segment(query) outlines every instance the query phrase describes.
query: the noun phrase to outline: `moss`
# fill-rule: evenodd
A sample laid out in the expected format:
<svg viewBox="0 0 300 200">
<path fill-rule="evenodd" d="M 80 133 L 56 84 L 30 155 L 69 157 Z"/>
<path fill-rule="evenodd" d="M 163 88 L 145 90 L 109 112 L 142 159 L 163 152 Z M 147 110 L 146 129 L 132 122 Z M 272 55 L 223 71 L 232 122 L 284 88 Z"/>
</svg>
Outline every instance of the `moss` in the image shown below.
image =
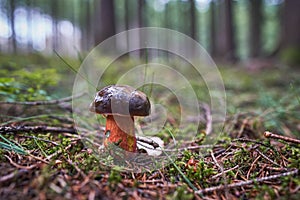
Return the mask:
<svg viewBox="0 0 300 200">
<path fill-rule="evenodd" d="M 166 199 L 171 200 L 188 200 L 193 199 L 194 195 L 193 193 L 189 192 L 186 185 L 181 186 L 177 187 L 175 192 L 171 195 L 168 195 L 166 198 Z"/>
</svg>

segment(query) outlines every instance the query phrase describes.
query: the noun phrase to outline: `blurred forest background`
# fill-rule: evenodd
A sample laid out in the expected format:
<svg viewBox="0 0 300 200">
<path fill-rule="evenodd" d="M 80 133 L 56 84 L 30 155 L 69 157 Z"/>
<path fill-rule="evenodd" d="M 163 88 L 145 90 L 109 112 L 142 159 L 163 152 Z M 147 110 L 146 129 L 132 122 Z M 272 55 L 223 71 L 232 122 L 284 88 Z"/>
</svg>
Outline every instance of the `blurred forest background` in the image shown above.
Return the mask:
<svg viewBox="0 0 300 200">
<path fill-rule="evenodd" d="M 52 55 L 54 50 L 65 56 L 77 56 L 79 52 L 87 52 L 103 40 L 118 33 L 132 28 L 153 26 L 173 29 L 188 35 L 197 41 L 216 59 L 224 61 L 231 61 L 244 60 L 250 58 L 277 58 L 289 64 L 296 65 L 300 63 L 300 0 L 154 0 L 100 0 L 54 0 L 48 1 L 26 0 L 0 0 L 0 53 L 21 53 L 39 52 Z M 127 46 L 139 38 L 127 38 Z"/>
<path fill-rule="evenodd" d="M 299 146 L 300 128 L 300 0 L 0 0 L 0 199 L 188 199 L 300 199 L 300 150 Z M 104 138 L 105 118 L 98 115 L 97 120 L 88 110 L 85 93 L 72 93 L 78 69 L 82 66 L 83 60 L 94 47 L 109 37 L 121 32 L 138 27 L 164 27 L 184 33 L 200 43 L 216 62 L 226 90 L 226 107 L 226 120 L 221 131 L 214 131 L 212 118 L 214 105 L 209 101 L 219 92 L 224 92 L 223 87 L 216 91 L 210 89 L 206 83 L 216 82 L 215 76 L 204 73 L 204 80 L 191 68 L 191 64 L 182 57 L 171 59 L 168 53 L 143 50 L 119 57 L 106 68 L 100 84 L 116 84 L 130 72 L 145 82 L 147 76 L 154 81 L 154 74 L 147 70 L 139 75 L 130 69 L 153 60 L 178 70 L 195 91 L 201 108 L 201 116 L 184 115 L 176 92 L 183 91 L 178 81 L 170 75 L 177 91 L 166 87 L 166 91 L 173 94 L 161 92 L 165 85 L 151 84 L 144 88 L 151 94 L 159 94 L 157 99 L 152 95 L 150 99 L 158 109 L 152 109 L 150 120 L 142 121 L 136 129 L 139 136 L 146 123 L 154 124 L 152 120 L 162 119 L 161 130 L 151 132 L 150 136 L 156 136 L 161 139 L 167 149 L 162 151 L 171 162 L 160 169 L 142 172 L 134 162 L 126 162 L 119 166 L 112 156 L 97 156 L 103 146 L 99 139 Z M 127 34 L 122 41 L 115 40 L 116 49 L 129 49 L 144 41 L 139 36 Z M 108 65 L 109 58 L 104 51 L 86 63 L 97 70 Z M 185 133 L 194 134 L 195 138 L 190 141 L 179 142 L 181 138 L 185 138 Z M 206 136 L 210 131 L 217 141 L 208 147 L 211 141 Z M 178 147 L 178 157 L 168 155 Z M 73 99 L 78 99 L 83 109 L 75 105 Z M 96 147 L 90 148 L 84 144 L 90 141 Z M 183 118 L 189 123 L 177 125 Z M 83 70 L 83 74 L 101 75 L 101 73 L 87 73 Z M 78 115 L 83 123 L 78 125 Z M 178 146 L 175 141 L 180 134 Z M 174 149 L 168 148 L 174 142 Z M 109 136 L 109 129 L 105 135 Z"/>
</svg>

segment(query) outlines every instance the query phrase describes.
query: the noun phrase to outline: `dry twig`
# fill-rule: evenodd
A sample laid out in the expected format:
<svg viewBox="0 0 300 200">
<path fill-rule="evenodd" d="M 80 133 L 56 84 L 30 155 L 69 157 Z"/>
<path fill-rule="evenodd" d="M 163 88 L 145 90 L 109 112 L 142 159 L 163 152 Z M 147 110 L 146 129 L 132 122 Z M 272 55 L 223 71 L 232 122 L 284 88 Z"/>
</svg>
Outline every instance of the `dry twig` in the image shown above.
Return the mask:
<svg viewBox="0 0 300 200">
<path fill-rule="evenodd" d="M 149 138 L 149 139 L 141 137 L 138 137 L 137 135 L 136 139 L 141 142 L 148 144 L 154 147 L 154 149 L 158 148 L 159 146 L 159 144 L 154 141 L 153 140 Z"/>
<path fill-rule="evenodd" d="M 223 175 L 224 174 L 225 174 L 238 168 L 239 168 L 239 165 L 236 165 L 235 167 L 225 170 L 223 171 L 225 172 L 222 172 L 211 177 L 213 179 L 215 179 Z"/>
<path fill-rule="evenodd" d="M 74 162 L 73 164 L 73 161 L 68 158 L 69 159 L 64 159 L 73 167 L 74 167 L 77 172 L 84 178 L 88 177 L 87 176 Z"/>
<path fill-rule="evenodd" d="M 254 150 L 264 158 L 270 162 L 271 163 L 282 168 L 283 167 L 279 164 L 278 164 L 274 161 L 268 157 L 260 151 L 257 149 Z"/>
<path fill-rule="evenodd" d="M 65 132 L 74 134 L 77 133 L 76 129 L 72 128 L 56 127 L 44 126 L 46 125 L 38 126 L 26 126 L 20 125 L 22 126 L 0 126 L 0 133 L 6 133 L 10 132 L 14 133 L 19 132 L 54 132 L 61 133 Z"/>
<path fill-rule="evenodd" d="M 273 133 L 268 131 L 265 131 L 264 134 L 265 137 L 268 138 L 278 139 L 293 143 L 300 144 L 300 140 L 293 138 L 291 138 L 289 137 L 276 134 Z"/>
<path fill-rule="evenodd" d="M 0 178 L 0 183 L 3 183 L 21 175 L 28 172 L 28 170 L 26 169 L 19 169 L 21 170 L 16 171 L 18 172 L 14 171 L 8 174 L 1 177 Z"/>
<path fill-rule="evenodd" d="M 38 166 L 37 165 L 37 164 L 32 165 L 28 166 L 23 166 L 16 163 L 8 156 L 6 155 L 4 155 L 9 161 L 11 164 L 12 165 L 17 168 L 22 169 L 30 170 Z"/>
<path fill-rule="evenodd" d="M 227 180 L 225 174 L 225 172 L 223 166 L 220 165 L 214 155 L 213 151 L 211 151 L 211 156 L 215 164 L 220 168 L 221 172 L 222 175 L 225 183 L 225 188 L 227 188 Z M 225 190 L 226 199 L 230 199 L 228 197 L 229 194 L 227 189 L 225 189 Z"/>
<path fill-rule="evenodd" d="M 267 147 L 271 147 L 267 145 L 262 142 L 255 140 L 247 138 L 238 138 L 231 141 L 236 142 L 236 141 L 245 142 L 249 142 L 261 145 Z"/>
<path fill-rule="evenodd" d="M 265 181 L 269 181 L 275 179 L 286 176 L 289 176 L 298 174 L 299 170 L 297 169 L 294 170 L 289 172 L 287 172 L 275 175 L 273 175 L 261 178 L 257 178 L 252 180 L 242 181 L 240 182 L 227 185 L 218 185 L 220 186 L 211 187 L 196 191 L 195 194 L 203 194 L 222 190 L 235 188 L 244 186 L 256 183 L 260 183 Z"/>
<path fill-rule="evenodd" d="M 260 155 L 256 157 L 256 158 L 252 163 L 247 173 L 247 177 L 246 175 L 247 179 L 249 179 L 250 174 L 252 170 L 253 170 L 255 165 L 261 156 Z"/>
</svg>

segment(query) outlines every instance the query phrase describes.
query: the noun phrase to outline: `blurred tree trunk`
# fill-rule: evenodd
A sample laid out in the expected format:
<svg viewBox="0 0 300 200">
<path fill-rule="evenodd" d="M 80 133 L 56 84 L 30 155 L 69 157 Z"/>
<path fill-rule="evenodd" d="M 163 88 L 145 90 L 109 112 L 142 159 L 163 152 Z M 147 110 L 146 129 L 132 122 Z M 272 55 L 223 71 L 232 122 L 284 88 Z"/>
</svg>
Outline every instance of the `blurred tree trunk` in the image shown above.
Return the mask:
<svg viewBox="0 0 300 200">
<path fill-rule="evenodd" d="M 17 51 L 16 35 L 15 30 L 15 19 L 14 15 L 15 7 L 15 0 L 11 0 L 9 1 L 10 3 L 10 22 L 12 33 L 11 37 L 12 49 L 13 53 L 16 53 Z"/>
<path fill-rule="evenodd" d="M 217 53 L 218 57 L 219 57 L 228 61 L 236 61 L 235 48 L 234 36 L 235 38 L 233 27 L 233 18 L 232 5 L 232 1 L 230 0 L 224 0 L 222 4 L 220 6 L 220 15 L 218 20 L 218 24 L 217 37 L 217 46 L 218 44 Z"/>
<path fill-rule="evenodd" d="M 138 27 L 144 27 L 145 25 L 145 19 L 146 21 L 145 17 L 144 12 L 145 14 L 145 2 L 146 4 L 145 0 L 138 0 Z"/>
<path fill-rule="evenodd" d="M 82 16 L 79 20 L 81 21 L 81 24 L 82 37 L 81 41 L 82 49 L 85 50 L 89 50 L 89 48 L 93 45 L 91 41 L 92 34 L 91 25 L 91 20 L 92 22 L 91 15 L 91 10 L 90 1 L 81 1 L 81 11 L 80 9 L 81 15 Z"/>
<path fill-rule="evenodd" d="M 130 18 L 130 12 L 129 5 L 130 7 L 129 2 L 131 1 L 126 0 L 128 1 L 124 1 L 125 15 L 125 29 L 128 30 L 129 30 Z"/>
<path fill-rule="evenodd" d="M 94 17 L 95 27 L 95 33 L 94 37 L 95 41 L 95 45 L 100 43 L 106 39 L 116 34 L 115 19 L 115 15 L 114 10 L 115 12 L 114 5 L 114 0 L 102 0 L 100 1 L 94 1 L 95 3 L 95 7 L 94 5 L 95 11 Z"/>
<path fill-rule="evenodd" d="M 31 0 L 26 0 L 26 9 L 27 13 L 26 16 L 26 20 L 28 24 L 27 35 L 28 39 L 27 46 L 27 51 L 30 52 L 33 50 L 32 41 L 33 37 L 32 39 L 32 14 L 31 10 L 33 5 L 32 6 Z"/>
<path fill-rule="evenodd" d="M 58 48 L 58 29 L 57 24 L 59 8 L 58 4 L 58 0 L 52 0 L 51 3 L 51 8 L 52 24 L 52 33 L 53 31 L 52 38 L 52 49 L 57 50 Z"/>
<path fill-rule="evenodd" d="M 164 27 L 170 29 L 171 29 L 170 13 L 170 2 L 168 2 L 165 4 L 164 17 Z M 169 61 L 169 57 L 170 55 L 167 51 L 164 58 L 168 61 Z M 166 46 L 167 47 L 168 47 L 170 42 L 168 38 L 164 41 Z"/>
<path fill-rule="evenodd" d="M 196 22 L 197 24 L 196 9 L 195 4 L 195 0 L 189 0 L 190 2 L 190 36 L 195 40 L 197 40 L 197 34 L 196 36 L 197 32 L 196 31 L 197 27 Z"/>
<path fill-rule="evenodd" d="M 124 18 L 125 16 L 125 30 L 129 30 L 130 26 L 130 7 L 129 9 L 130 5 L 129 6 L 130 2 L 131 1 L 126 0 L 128 1 L 124 1 L 124 5 L 125 11 L 124 16 L 125 14 Z M 130 40 L 128 32 L 126 35 L 126 40 L 127 50 L 129 50 L 130 46 Z"/>
<path fill-rule="evenodd" d="M 286 0 L 285 2 L 283 14 L 283 27 L 282 25 L 283 31 L 283 46 L 287 47 L 291 46 L 295 46 L 300 47 L 300 14 L 299 10 L 300 6 L 300 1 L 298 0 Z"/>
<path fill-rule="evenodd" d="M 177 19 L 176 26 L 178 26 L 178 31 L 190 36 L 191 36 L 191 13 L 190 2 L 188 1 L 175 1 L 178 3 L 176 3 L 178 11 L 177 12 Z"/>
<path fill-rule="evenodd" d="M 215 13 L 216 8 L 215 1 L 211 1 L 210 6 L 210 50 L 211 56 L 215 57 L 216 55 L 217 46 L 216 45 L 216 22 L 215 24 L 216 19 L 215 14 L 216 16 L 216 11 Z"/>
<path fill-rule="evenodd" d="M 261 25 L 263 20 L 262 11 L 262 0 L 250 0 L 250 36 L 249 40 L 250 44 L 249 43 L 250 51 L 250 57 L 257 57 L 261 55 Z"/>
<path fill-rule="evenodd" d="M 164 16 L 164 27 L 169 28 L 171 28 L 171 26 L 169 18 L 170 16 L 169 15 L 170 13 L 169 6 L 170 8 L 169 3 L 168 1 L 165 5 Z"/>
<path fill-rule="evenodd" d="M 295 64 L 299 65 L 300 63 L 300 14 L 299 10 L 300 6 L 300 1 L 298 0 L 286 0 L 284 4 L 283 12 L 282 27 L 281 50 L 280 50 L 283 57 L 284 57 L 285 61 L 291 64 Z"/>
<path fill-rule="evenodd" d="M 70 20 L 74 27 L 73 28 L 73 34 L 72 32 L 74 47 L 76 47 L 77 48 L 75 44 L 78 42 L 76 40 L 79 36 L 77 34 L 76 28 L 75 28 L 77 24 L 80 24 L 80 13 L 82 9 L 82 7 L 78 7 L 78 3 L 80 6 L 80 1 L 79 3 L 75 1 L 73 1 L 69 3 L 73 6 L 72 7 L 73 12 L 69 13 L 71 14 L 70 19 Z M 79 55 L 79 49 L 76 49 L 77 53 L 78 51 L 77 55 Z M 80 48 L 81 44 L 79 47 Z M 81 9 L 78 9 L 79 8 Z"/>
<path fill-rule="evenodd" d="M 138 27 L 140 28 L 145 26 L 145 14 L 144 16 L 145 10 L 145 0 L 138 0 L 138 13 L 137 11 L 138 17 Z M 141 49 L 140 48 L 139 53 L 140 58 L 148 56 L 149 55 L 145 55 L 147 54 L 147 50 L 143 49 Z M 139 41 L 140 47 L 144 45 L 144 42 L 145 38 L 142 38 L 146 36 L 144 35 L 139 34 Z"/>
</svg>

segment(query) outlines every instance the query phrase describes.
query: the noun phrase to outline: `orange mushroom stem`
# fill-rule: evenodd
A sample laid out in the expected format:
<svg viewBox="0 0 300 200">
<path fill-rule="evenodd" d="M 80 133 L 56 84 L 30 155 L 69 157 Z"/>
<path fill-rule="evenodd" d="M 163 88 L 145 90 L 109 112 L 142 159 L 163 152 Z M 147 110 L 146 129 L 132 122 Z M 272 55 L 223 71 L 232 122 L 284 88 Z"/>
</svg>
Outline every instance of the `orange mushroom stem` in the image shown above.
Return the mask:
<svg viewBox="0 0 300 200">
<path fill-rule="evenodd" d="M 107 117 L 105 134 L 106 140 L 105 138 L 104 145 L 107 147 L 109 143 L 111 143 L 118 146 L 126 151 L 131 152 L 136 152 L 137 150 L 137 144 L 135 135 L 134 131 L 134 117 L 130 116 L 109 115 Z"/>
</svg>

